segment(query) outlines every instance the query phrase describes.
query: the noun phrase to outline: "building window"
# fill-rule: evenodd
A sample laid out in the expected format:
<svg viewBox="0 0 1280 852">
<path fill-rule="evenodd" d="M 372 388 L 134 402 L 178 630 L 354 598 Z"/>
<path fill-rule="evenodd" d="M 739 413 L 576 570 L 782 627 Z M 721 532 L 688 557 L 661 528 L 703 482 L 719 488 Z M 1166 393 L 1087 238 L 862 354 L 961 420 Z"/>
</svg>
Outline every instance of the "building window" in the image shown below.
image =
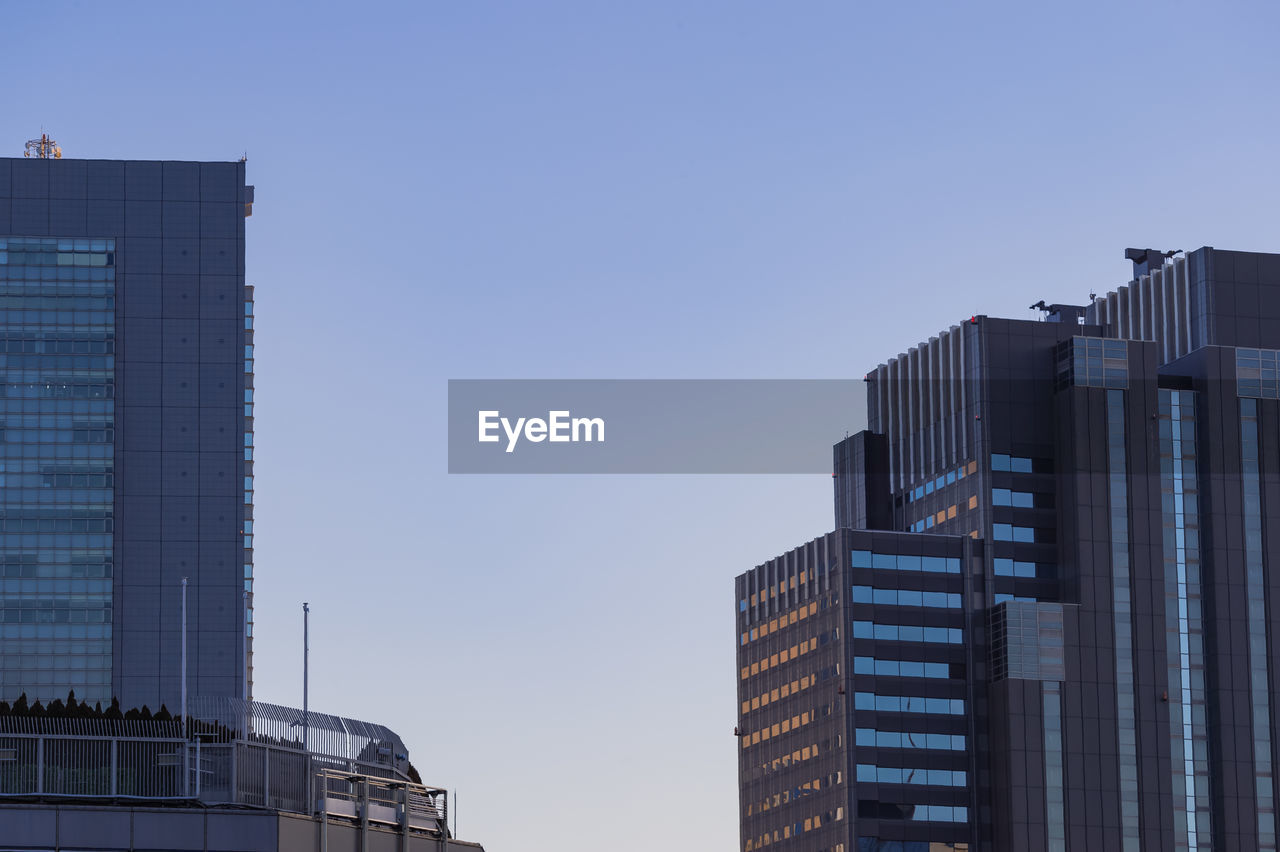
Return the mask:
<svg viewBox="0 0 1280 852">
<path fill-rule="evenodd" d="M 1004 523 L 993 523 L 993 539 L 997 541 L 1006 541 L 1034 543 L 1036 539 L 1035 529 L 1031 527 L 1020 526 Z"/>
<path fill-rule="evenodd" d="M 968 773 L 963 770 L 933 769 L 906 767 L 879 766 L 874 764 L 856 764 L 857 781 L 868 783 L 966 787 Z"/>
<path fill-rule="evenodd" d="M 1122 389 L 1128 387 L 1128 356 L 1127 341 L 1092 337 L 1077 336 L 1058 345 L 1057 387 L 1086 386 Z"/>
<path fill-rule="evenodd" d="M 1259 464 L 1259 426 L 1257 400 L 1243 397 L 1240 401 L 1244 541 L 1246 572 L 1247 613 L 1246 618 L 1249 643 L 1249 659 L 1258 844 L 1260 851 L 1273 852 L 1277 849 L 1273 792 L 1274 776 L 1271 754 L 1271 717 L 1267 647 L 1266 586 L 1262 542 L 1262 521 Z"/>
<path fill-rule="evenodd" d="M 1109 487 L 1111 568 L 1113 591 L 1112 597 L 1115 650 L 1120 808 L 1122 843 L 1123 852 L 1140 852 L 1138 776 L 1136 745 L 1136 720 L 1132 624 L 1127 485 L 1125 391 L 1109 389 L 1106 393 L 1107 442 Z"/>
<path fill-rule="evenodd" d="M 919 749 L 946 751 L 964 751 L 966 747 L 966 736 L 940 733 L 912 732 L 888 730 L 880 730 L 872 728 L 856 728 L 855 733 L 855 745 L 867 747 L 884 748 Z"/>
<path fill-rule="evenodd" d="M 74 688 L 78 698 L 106 703 L 111 700 L 114 495 L 115 285 L 115 240 L 91 238 L 0 237 L 0 353 L 0 481 L 6 500 L 0 529 L 0 674 L 11 697 L 24 690 L 30 701 L 63 698 Z"/>
<path fill-rule="evenodd" d="M 991 459 L 991 470 L 996 471 L 1003 471 L 1021 473 L 1029 473 L 1034 470 L 1031 458 L 1011 456 L 1007 454 L 992 454 Z"/>
<path fill-rule="evenodd" d="M 1196 447 L 1195 392 L 1160 389 L 1160 445 L 1164 540 L 1165 610 L 1169 680 L 1171 755 L 1175 838 L 1178 848 L 1193 852 L 1206 847 L 1211 836 L 1210 821 L 1208 739 L 1206 725 L 1205 677 L 1198 505 L 1199 501 Z"/>
<path fill-rule="evenodd" d="M 871 692 L 855 692 L 855 710 L 871 710 L 885 712 L 919 713 L 941 715 L 964 715 L 964 699 L 953 699 L 916 696 L 884 695 Z"/>
<path fill-rule="evenodd" d="M 1042 686 L 1044 755 L 1045 765 L 1045 794 L 1048 852 L 1066 852 L 1065 817 L 1064 758 L 1062 732 L 1061 688 L 1060 682 L 1043 682 Z"/>
<path fill-rule="evenodd" d="M 1064 612 L 1062 603 L 1009 601 L 999 604 L 991 610 L 990 629 L 992 680 L 1001 680 L 1005 678 L 1060 681 L 1065 679 L 1065 653 Z"/>
<path fill-rule="evenodd" d="M 963 644 L 962 628 L 934 627 L 874 622 L 870 621 L 853 621 L 853 637 L 858 638 L 893 641 L 902 641 L 950 644 Z"/>
<path fill-rule="evenodd" d="M 992 504 L 998 506 L 1009 506 L 1023 508 L 1034 508 L 1034 495 L 1030 492 L 1014 491 L 1009 489 L 995 488 L 992 491 Z"/>
<path fill-rule="evenodd" d="M 1048 577 L 1052 575 L 1052 564 L 1046 565 L 1043 571 L 1038 571 L 1036 563 L 1008 558 L 995 557 L 993 561 L 994 575 L 999 576 L 1006 576 L 1026 578 L 1034 578 L 1038 576 Z"/>
<path fill-rule="evenodd" d="M 855 568 L 869 568 L 877 570 L 889 570 L 934 573 L 944 573 L 961 574 L 961 560 L 957 557 L 927 556 L 873 553 L 865 550 L 853 550 L 851 554 L 850 565 Z"/>
<path fill-rule="evenodd" d="M 1280 352 L 1273 350 L 1239 348 L 1235 350 L 1236 358 L 1237 393 L 1239 397 L 1280 399 L 1280 380 L 1277 373 Z"/>
<path fill-rule="evenodd" d="M 867 656 L 855 656 L 854 661 L 854 673 L 881 676 L 938 679 L 951 679 L 954 673 L 952 664 L 944 662 L 926 662 L 890 659 L 883 659 Z"/>
<path fill-rule="evenodd" d="M 899 589 L 886 589 L 856 584 L 852 589 L 852 600 L 856 603 L 871 603 L 892 606 L 904 606 L 961 609 L 961 595 L 957 593 L 922 591 Z"/>
</svg>

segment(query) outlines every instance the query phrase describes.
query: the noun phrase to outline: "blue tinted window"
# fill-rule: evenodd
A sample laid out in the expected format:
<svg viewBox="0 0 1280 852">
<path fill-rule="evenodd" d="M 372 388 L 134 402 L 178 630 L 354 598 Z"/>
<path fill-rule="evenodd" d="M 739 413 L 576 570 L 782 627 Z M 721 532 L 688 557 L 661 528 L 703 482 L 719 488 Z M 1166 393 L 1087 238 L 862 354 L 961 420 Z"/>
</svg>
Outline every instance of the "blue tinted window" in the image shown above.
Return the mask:
<svg viewBox="0 0 1280 852">
<path fill-rule="evenodd" d="M 906 661 L 860 656 L 855 656 L 854 667 L 855 674 L 872 674 L 893 677 L 909 677 L 939 679 L 950 679 L 950 663 L 924 663 L 916 661 Z"/>
<path fill-rule="evenodd" d="M 1268 650 L 1270 640 L 1266 610 L 1266 587 L 1267 561 L 1263 544 L 1264 525 L 1260 482 L 1258 405 L 1255 399 L 1240 399 L 1243 518 L 1247 606 L 1244 613 L 1248 639 L 1248 661 L 1250 677 L 1255 785 L 1255 808 L 1260 841 L 1264 848 L 1275 849 L 1276 819 L 1272 794 L 1274 771 L 1271 755 L 1270 721 L 1271 717 Z M 1184 541 L 1191 530 L 1184 530 Z"/>
<path fill-rule="evenodd" d="M 899 605 L 906 606 L 922 606 L 926 605 L 926 593 L 916 590 L 907 590 L 897 590 L 896 598 Z M 930 605 L 938 605 L 936 604 L 927 604 Z"/>
<path fill-rule="evenodd" d="M 883 589 L 867 586 L 852 586 L 852 594 L 854 602 L 879 604 L 893 606 L 902 606 L 956 608 L 961 607 L 961 597 L 959 593 L 925 592 L 914 590 Z"/>
<path fill-rule="evenodd" d="M 875 710 L 886 712 L 896 712 L 947 715 L 964 715 L 964 703 L 962 699 L 929 698 L 914 696 L 880 695 L 868 692 L 857 692 L 855 696 L 855 709 Z"/>
<path fill-rule="evenodd" d="M 965 786 L 967 773 L 959 770 L 929 769 L 906 767 L 878 766 L 873 764 L 858 764 L 856 769 L 858 781 L 888 784 L 899 784 L 945 786 Z"/>
<path fill-rule="evenodd" d="M 8 428 L 0 432 L 0 486 L 4 487 L 5 511 L 0 516 L 0 576 L 6 577 L 0 590 L 0 667 L 10 697 L 25 690 L 30 700 L 64 698 L 72 687 L 79 698 L 106 703 L 111 695 L 113 537 L 115 353 L 115 290 L 114 241 L 103 238 L 0 237 L 0 354 L 0 370 L 8 393 L 0 393 L 0 421 Z M 14 654 L 27 644 L 23 668 Z M 36 653 L 36 644 L 54 650 Z"/>
<path fill-rule="evenodd" d="M 894 570 L 897 566 L 897 557 L 892 554 L 886 554 L 874 553 L 872 556 L 872 568 L 882 570 Z"/>
<path fill-rule="evenodd" d="M 909 638 L 909 627 L 896 625 L 880 624 L 871 624 L 874 638 L 892 641 Z M 903 634 L 900 638 L 900 630 Z"/>
</svg>

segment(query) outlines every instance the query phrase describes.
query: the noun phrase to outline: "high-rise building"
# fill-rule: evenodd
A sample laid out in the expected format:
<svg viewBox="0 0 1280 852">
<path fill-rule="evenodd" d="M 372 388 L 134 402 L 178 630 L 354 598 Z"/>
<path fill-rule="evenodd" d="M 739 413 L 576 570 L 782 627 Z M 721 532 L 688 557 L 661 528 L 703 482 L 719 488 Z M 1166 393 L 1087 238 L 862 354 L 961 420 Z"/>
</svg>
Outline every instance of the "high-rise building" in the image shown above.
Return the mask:
<svg viewBox="0 0 1280 852">
<path fill-rule="evenodd" d="M 447 790 L 423 785 L 400 737 L 382 725 L 249 699 L 251 690 L 253 483 L 253 292 L 244 282 L 245 224 L 254 197 L 242 163 L 64 160 L 46 139 L 36 159 L 0 159 L 0 702 L 0 789 L 0 842 L 24 849 L 281 850 L 344 848 L 484 852 L 481 846 L 451 836 Z M 189 706 L 185 717 L 123 717 L 108 704 L 179 711 L 185 582 Z M 81 706 L 101 701 L 106 713 Z M 61 703 L 74 689 L 76 705 Z"/>
<path fill-rule="evenodd" d="M 71 689 L 82 699 L 177 710 L 180 688 L 183 579 L 187 579 L 188 689 L 192 695 L 248 696 L 251 680 L 253 292 L 245 286 L 245 223 L 253 198 L 242 162 L 202 163 L 37 158 L 0 160 L 0 698 L 63 699 Z"/>
<path fill-rule="evenodd" d="M 736 578 L 742 848 L 834 852 L 977 850 L 1276 850 L 1280 626 L 1280 573 L 1266 568 L 1280 558 L 1280 255 L 1201 249 L 1187 254 L 1129 250 L 1135 280 L 1086 306 L 1044 305 L 1045 321 L 970 317 L 868 373 L 869 428 L 835 446 L 835 531 Z"/>
</svg>

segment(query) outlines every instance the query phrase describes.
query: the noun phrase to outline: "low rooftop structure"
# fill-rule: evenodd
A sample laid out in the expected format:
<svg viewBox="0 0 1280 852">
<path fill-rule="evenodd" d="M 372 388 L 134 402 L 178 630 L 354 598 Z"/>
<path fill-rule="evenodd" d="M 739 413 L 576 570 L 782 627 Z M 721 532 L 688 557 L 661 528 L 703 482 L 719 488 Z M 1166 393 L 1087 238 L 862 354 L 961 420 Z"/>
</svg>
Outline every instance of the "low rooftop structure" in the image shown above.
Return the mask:
<svg viewBox="0 0 1280 852">
<path fill-rule="evenodd" d="M 0 835 L 10 845 L 52 849 L 92 847 L 144 849 L 238 849 L 268 852 L 317 849 L 397 850 L 445 851 L 482 848 L 450 837 L 447 790 L 421 783 L 399 736 L 383 725 L 255 701 L 195 698 L 190 703 L 188 719 L 77 717 L 18 714 L 0 715 Z"/>
</svg>

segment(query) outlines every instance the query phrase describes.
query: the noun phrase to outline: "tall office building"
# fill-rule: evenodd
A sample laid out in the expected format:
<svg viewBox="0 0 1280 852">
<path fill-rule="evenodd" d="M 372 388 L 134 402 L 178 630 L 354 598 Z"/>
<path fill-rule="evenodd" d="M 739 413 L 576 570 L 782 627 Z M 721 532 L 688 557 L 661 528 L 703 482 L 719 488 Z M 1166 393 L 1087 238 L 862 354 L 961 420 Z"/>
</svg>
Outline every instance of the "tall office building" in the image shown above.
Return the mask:
<svg viewBox="0 0 1280 852">
<path fill-rule="evenodd" d="M 201 163 L 20 158 L 0 160 L 0 633 L 0 699 L 65 697 L 70 689 L 87 700 L 177 709 L 180 694 L 182 583 L 187 578 L 189 690 L 192 694 L 244 696 L 251 684 L 252 470 L 252 294 L 244 275 L 245 218 L 253 201 L 243 162 Z"/>
<path fill-rule="evenodd" d="M 1276 850 L 1280 574 L 1266 568 L 1280 558 L 1280 255 L 1200 249 L 1184 256 L 1130 249 L 1135 280 L 1086 306 L 1043 305 L 1046 322 L 970 317 L 868 374 L 869 428 L 835 447 L 835 531 L 736 578 L 742 848 L 834 852 L 977 850 Z"/>
</svg>

